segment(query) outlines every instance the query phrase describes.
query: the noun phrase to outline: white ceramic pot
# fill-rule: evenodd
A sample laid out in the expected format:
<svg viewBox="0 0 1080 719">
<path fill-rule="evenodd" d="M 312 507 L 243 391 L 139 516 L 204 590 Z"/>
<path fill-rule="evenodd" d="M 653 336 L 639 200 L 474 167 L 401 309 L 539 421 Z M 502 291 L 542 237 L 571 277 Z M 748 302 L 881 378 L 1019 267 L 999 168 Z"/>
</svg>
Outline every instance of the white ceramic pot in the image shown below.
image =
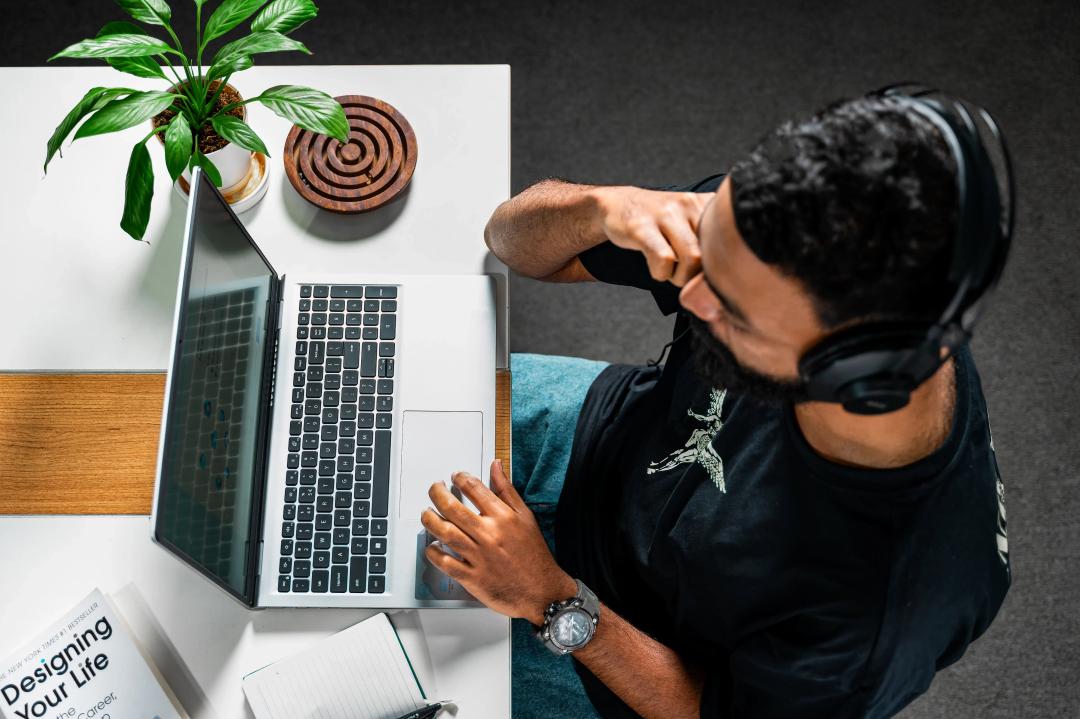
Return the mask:
<svg viewBox="0 0 1080 719">
<path fill-rule="evenodd" d="M 220 188 L 223 192 L 240 184 L 246 180 L 251 170 L 252 152 L 230 142 L 218 149 L 207 154 L 221 175 L 222 183 Z M 190 169 L 185 169 L 181 176 L 186 184 L 190 187 Z M 242 113 L 241 120 L 246 121 L 246 105 L 240 107 Z M 163 143 L 164 139 L 162 134 L 158 134 L 157 139 Z M 177 86 L 173 86 L 169 91 L 175 93 Z M 225 85 L 234 90 L 234 86 Z"/>
</svg>

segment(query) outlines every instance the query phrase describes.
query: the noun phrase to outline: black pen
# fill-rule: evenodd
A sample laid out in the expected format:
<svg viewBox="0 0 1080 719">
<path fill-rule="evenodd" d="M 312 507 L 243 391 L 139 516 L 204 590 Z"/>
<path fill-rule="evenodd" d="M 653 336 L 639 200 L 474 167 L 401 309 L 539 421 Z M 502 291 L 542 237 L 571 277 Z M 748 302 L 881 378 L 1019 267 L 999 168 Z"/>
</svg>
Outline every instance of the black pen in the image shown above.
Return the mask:
<svg viewBox="0 0 1080 719">
<path fill-rule="evenodd" d="M 431 719 L 450 701 L 442 701 L 417 709 L 398 718 L 399 719 Z"/>
</svg>

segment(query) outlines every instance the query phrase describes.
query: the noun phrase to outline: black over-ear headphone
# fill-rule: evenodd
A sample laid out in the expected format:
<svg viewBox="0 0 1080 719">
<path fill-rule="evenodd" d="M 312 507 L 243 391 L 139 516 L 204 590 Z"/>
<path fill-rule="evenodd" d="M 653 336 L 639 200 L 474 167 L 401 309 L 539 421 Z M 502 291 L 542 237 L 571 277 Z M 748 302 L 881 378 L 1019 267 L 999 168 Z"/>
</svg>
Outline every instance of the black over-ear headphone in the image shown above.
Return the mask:
<svg viewBox="0 0 1080 719">
<path fill-rule="evenodd" d="M 868 95 L 887 99 L 927 119 L 940 131 L 955 161 L 958 203 L 957 222 L 948 281 L 956 289 L 937 321 L 868 321 L 833 333 L 807 351 L 798 363 L 810 400 L 842 403 L 847 411 L 859 414 L 880 414 L 896 410 L 908 404 L 911 392 L 934 373 L 969 337 L 1000 277 L 1010 248 L 1014 222 L 1015 194 L 1010 157 L 1004 137 L 992 116 L 984 109 L 923 86 L 906 83 L 885 87 Z M 1003 211 L 999 178 L 975 123 L 980 121 L 999 151 L 1008 203 L 1007 212 Z M 949 349 L 945 358 L 941 357 L 941 348 Z"/>
</svg>

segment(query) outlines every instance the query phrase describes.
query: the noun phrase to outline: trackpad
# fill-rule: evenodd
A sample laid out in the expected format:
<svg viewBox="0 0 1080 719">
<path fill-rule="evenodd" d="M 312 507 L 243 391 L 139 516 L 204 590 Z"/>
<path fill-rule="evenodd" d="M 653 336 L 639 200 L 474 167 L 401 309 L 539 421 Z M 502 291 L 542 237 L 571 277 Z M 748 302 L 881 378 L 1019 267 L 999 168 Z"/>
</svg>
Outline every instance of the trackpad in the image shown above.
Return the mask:
<svg viewBox="0 0 1080 719">
<path fill-rule="evenodd" d="M 483 412 L 410 411 L 403 412 L 402 431 L 401 474 L 398 517 L 418 518 L 421 511 L 432 504 L 428 496 L 428 488 L 435 482 L 444 481 L 449 487 L 451 474 L 459 470 L 468 472 L 486 481 L 486 474 L 482 472 L 483 440 Z"/>
</svg>

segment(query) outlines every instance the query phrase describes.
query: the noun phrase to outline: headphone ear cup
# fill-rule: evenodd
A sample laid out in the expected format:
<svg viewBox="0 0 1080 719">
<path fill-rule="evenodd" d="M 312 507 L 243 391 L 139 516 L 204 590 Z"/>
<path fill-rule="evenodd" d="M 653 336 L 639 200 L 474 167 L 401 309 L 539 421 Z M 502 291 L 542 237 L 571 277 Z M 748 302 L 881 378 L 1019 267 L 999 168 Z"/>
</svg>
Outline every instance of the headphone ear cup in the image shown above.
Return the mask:
<svg viewBox="0 0 1080 719">
<path fill-rule="evenodd" d="M 876 414 L 895 410 L 907 404 L 910 394 L 925 377 L 921 377 L 927 359 L 924 355 L 933 348 L 927 341 L 930 327 L 926 322 L 868 322 L 833 333 L 808 350 L 799 361 L 799 371 L 811 400 L 842 403 L 849 411 L 862 414 Z M 936 356 L 931 364 L 939 365 Z"/>
</svg>

